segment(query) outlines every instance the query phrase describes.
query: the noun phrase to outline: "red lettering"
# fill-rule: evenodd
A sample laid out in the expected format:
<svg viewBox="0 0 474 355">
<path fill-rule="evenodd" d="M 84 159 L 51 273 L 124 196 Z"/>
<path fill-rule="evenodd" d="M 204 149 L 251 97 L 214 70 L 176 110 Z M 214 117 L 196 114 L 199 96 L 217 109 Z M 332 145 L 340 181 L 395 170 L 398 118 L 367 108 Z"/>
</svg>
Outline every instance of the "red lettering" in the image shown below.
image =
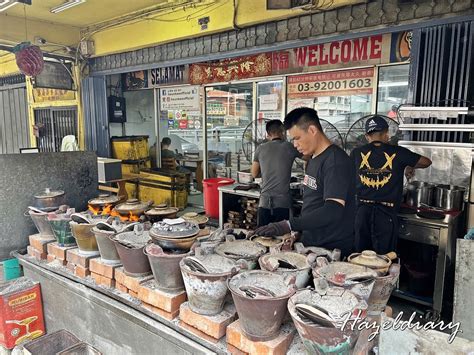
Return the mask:
<svg viewBox="0 0 474 355">
<path fill-rule="evenodd" d="M 316 55 L 317 53 L 317 46 L 313 45 L 315 46 L 308 46 L 309 54 L 308 66 L 315 66 L 318 64 L 317 61 Z"/>
<path fill-rule="evenodd" d="M 324 44 L 320 44 L 319 46 L 320 60 L 320 65 L 327 65 L 328 63 L 329 56 L 325 52 L 325 46 Z"/>
<path fill-rule="evenodd" d="M 354 39 L 353 42 L 353 61 L 363 61 L 367 60 L 367 56 L 368 38 L 366 37 L 367 38 L 358 39 Z"/>
<path fill-rule="evenodd" d="M 341 53 L 341 58 L 342 62 L 346 63 L 350 61 L 351 57 L 351 42 L 348 40 L 346 40 L 342 42 Z"/>
<path fill-rule="evenodd" d="M 376 35 L 378 36 L 374 36 L 370 37 L 371 45 L 370 55 L 370 59 L 380 59 L 382 50 L 381 49 L 381 44 L 383 40 L 383 36 L 381 35 Z"/>
<path fill-rule="evenodd" d="M 339 53 L 335 51 L 337 50 L 335 49 L 339 49 L 339 42 L 332 42 L 330 46 L 330 58 L 329 60 L 331 64 L 335 64 L 338 63 L 339 59 Z"/>
<path fill-rule="evenodd" d="M 296 58 L 297 66 L 302 67 L 304 67 L 306 64 L 307 47 L 301 47 L 299 48 L 295 48 L 294 50 Z"/>
</svg>

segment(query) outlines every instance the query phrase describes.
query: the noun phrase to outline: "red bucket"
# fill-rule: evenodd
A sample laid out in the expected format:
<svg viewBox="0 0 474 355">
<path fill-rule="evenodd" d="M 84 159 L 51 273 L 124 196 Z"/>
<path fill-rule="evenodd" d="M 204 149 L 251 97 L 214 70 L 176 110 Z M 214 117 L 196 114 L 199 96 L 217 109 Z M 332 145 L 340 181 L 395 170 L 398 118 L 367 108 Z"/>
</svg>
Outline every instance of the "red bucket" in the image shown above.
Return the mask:
<svg viewBox="0 0 474 355">
<path fill-rule="evenodd" d="M 230 185 L 235 183 L 235 179 L 225 178 L 210 178 L 203 180 L 204 204 L 205 212 L 208 217 L 218 219 L 219 217 L 219 196 L 218 187 L 221 186 Z"/>
</svg>

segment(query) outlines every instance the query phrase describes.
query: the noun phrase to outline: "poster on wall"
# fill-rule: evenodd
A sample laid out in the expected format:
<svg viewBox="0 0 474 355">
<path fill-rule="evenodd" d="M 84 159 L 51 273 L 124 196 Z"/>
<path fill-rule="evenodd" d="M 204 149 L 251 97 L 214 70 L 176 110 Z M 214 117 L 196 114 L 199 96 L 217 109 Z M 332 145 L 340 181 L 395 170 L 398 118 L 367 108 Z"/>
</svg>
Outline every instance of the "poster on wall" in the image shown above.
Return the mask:
<svg viewBox="0 0 474 355">
<path fill-rule="evenodd" d="M 374 68 L 365 68 L 363 69 L 355 69 L 320 73 L 299 75 L 288 77 L 288 99 L 316 97 L 321 96 L 341 96 L 363 94 L 372 94 L 375 83 L 374 72 Z"/>
<path fill-rule="evenodd" d="M 171 110 L 179 112 L 184 110 L 185 111 L 199 111 L 200 107 L 199 88 L 198 86 L 186 86 L 182 87 L 166 88 L 160 90 L 161 110 Z"/>
<path fill-rule="evenodd" d="M 62 101 L 75 100 L 76 96 L 75 95 L 75 91 L 65 90 L 54 89 L 42 88 L 33 88 L 32 93 L 33 91 L 33 99 L 35 103 L 47 102 L 56 101 Z"/>
<path fill-rule="evenodd" d="M 279 101 L 279 95 L 277 94 L 268 94 L 266 95 L 261 95 L 257 98 L 259 98 L 259 110 L 262 111 L 273 111 L 277 110 Z"/>
<path fill-rule="evenodd" d="M 143 89 L 147 89 L 148 87 L 148 75 L 147 71 L 141 71 L 131 72 L 123 74 L 122 75 L 122 87 L 124 91 L 136 90 Z"/>
<path fill-rule="evenodd" d="M 289 112 L 297 108 L 304 107 L 314 108 L 314 99 L 295 99 L 293 100 L 288 100 L 287 103 L 287 112 Z"/>
</svg>

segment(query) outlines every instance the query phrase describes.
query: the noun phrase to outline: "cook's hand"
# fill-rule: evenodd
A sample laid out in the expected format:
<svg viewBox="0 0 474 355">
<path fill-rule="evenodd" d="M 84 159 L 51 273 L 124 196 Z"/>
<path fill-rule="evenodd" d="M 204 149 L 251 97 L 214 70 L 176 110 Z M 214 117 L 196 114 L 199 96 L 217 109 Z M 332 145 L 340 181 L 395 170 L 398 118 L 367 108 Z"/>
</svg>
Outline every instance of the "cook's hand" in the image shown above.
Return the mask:
<svg viewBox="0 0 474 355">
<path fill-rule="evenodd" d="M 262 236 L 279 236 L 290 233 L 291 231 L 290 227 L 287 221 L 286 220 L 278 222 L 269 224 L 258 228 L 254 231 L 253 235 Z"/>
<path fill-rule="evenodd" d="M 411 180 L 414 177 L 415 173 L 415 169 L 412 167 L 406 167 L 405 172 L 405 178 L 406 176 L 407 180 Z"/>
</svg>

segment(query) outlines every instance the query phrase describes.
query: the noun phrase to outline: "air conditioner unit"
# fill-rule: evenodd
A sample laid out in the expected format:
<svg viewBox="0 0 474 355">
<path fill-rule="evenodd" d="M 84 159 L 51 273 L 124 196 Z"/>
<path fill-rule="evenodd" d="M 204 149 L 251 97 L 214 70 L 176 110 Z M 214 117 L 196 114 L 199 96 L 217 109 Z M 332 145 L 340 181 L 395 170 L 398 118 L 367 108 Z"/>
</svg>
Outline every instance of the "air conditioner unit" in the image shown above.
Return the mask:
<svg viewBox="0 0 474 355">
<path fill-rule="evenodd" d="M 313 0 L 267 0 L 267 10 L 287 9 L 291 9 L 311 5 L 313 4 Z"/>
</svg>

